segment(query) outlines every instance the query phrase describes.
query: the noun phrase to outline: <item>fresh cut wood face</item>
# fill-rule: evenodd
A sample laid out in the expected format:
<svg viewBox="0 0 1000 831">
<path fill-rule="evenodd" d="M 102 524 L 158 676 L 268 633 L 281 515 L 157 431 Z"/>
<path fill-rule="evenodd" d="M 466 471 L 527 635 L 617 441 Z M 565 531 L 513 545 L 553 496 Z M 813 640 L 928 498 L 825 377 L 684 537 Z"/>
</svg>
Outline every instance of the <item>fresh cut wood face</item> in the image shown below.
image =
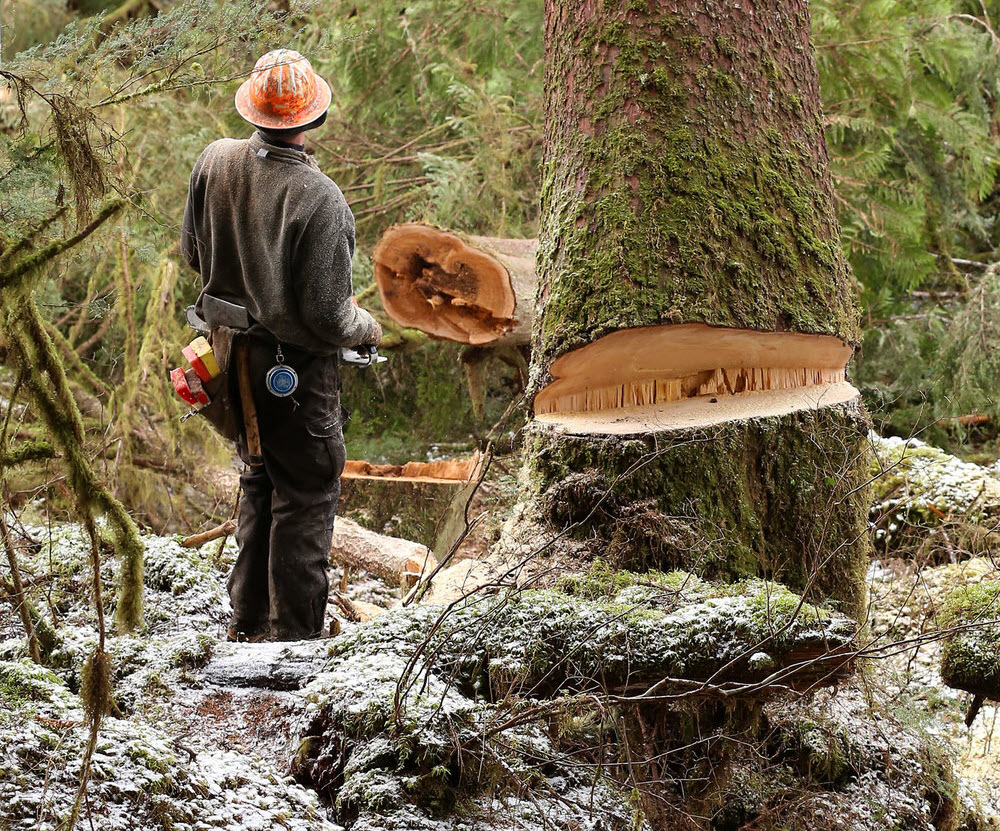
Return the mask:
<svg viewBox="0 0 1000 831">
<path fill-rule="evenodd" d="M 858 391 L 846 381 L 846 366 L 853 348 L 833 336 L 720 328 L 701 324 L 679 324 L 620 330 L 557 358 L 549 368 L 553 381 L 536 395 L 533 407 L 538 421 L 564 425 L 575 432 L 624 433 L 708 425 L 734 419 L 785 414 L 800 409 L 839 403 L 854 399 Z"/>
<path fill-rule="evenodd" d="M 446 459 L 433 462 L 408 462 L 402 465 L 374 464 L 361 460 L 347 460 L 342 474 L 342 478 L 365 478 L 404 481 L 415 481 L 453 483 L 461 483 L 469 481 L 477 471 L 480 463 L 480 457 L 478 453 L 471 457 L 460 459 Z"/>
<path fill-rule="evenodd" d="M 492 344 L 518 330 L 524 330 L 522 340 L 526 342 L 530 328 L 530 318 L 521 318 L 530 312 L 521 294 L 534 290 L 534 255 L 538 241 L 465 236 L 419 223 L 408 223 L 391 227 L 380 239 L 373 253 L 374 274 L 384 309 L 392 319 L 404 326 L 421 330 L 435 337 L 472 345 Z M 524 292 L 520 291 L 520 282 L 525 282 Z"/>
</svg>

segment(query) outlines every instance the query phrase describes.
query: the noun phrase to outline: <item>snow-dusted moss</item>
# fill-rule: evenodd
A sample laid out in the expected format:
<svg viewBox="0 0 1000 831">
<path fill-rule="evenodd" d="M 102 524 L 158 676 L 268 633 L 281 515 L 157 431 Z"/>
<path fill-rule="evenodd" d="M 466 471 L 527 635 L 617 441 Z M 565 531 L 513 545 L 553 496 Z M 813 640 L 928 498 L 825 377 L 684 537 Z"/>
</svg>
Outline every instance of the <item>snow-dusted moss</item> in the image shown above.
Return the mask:
<svg viewBox="0 0 1000 831">
<path fill-rule="evenodd" d="M 595 772 L 562 762 L 554 724 L 572 711 L 574 694 L 640 690 L 659 682 L 663 692 L 683 689 L 686 681 L 715 677 L 714 682 L 762 680 L 789 655 L 821 654 L 851 645 L 857 626 L 845 617 L 809 605 L 783 587 L 756 580 L 719 588 L 680 573 L 639 575 L 619 572 L 608 582 L 597 565 L 590 573 L 551 589 L 528 590 L 471 600 L 445 614 L 437 607 L 417 607 L 394 612 L 341 636 L 330 645 L 331 665 L 306 689 L 311 706 L 296 768 L 300 776 L 334 801 L 340 818 L 358 828 L 463 828 L 462 817 L 498 808 L 515 812 L 529 802 L 552 806 L 565 801 L 554 827 L 587 827 L 603 815 L 606 828 L 632 828 L 634 809 L 627 793 L 601 776 L 594 801 L 573 802 L 572 794 L 590 793 Z M 540 714 L 523 719 L 535 707 Z"/>
<path fill-rule="evenodd" d="M 959 555 L 957 549 L 977 536 L 976 525 L 1000 516 L 1000 481 L 996 470 L 963 461 L 918 439 L 884 438 L 872 434 L 871 439 L 875 454 L 872 472 L 875 495 L 869 518 L 873 526 L 877 553 L 946 548 L 952 560 Z M 939 528 L 952 536 L 938 540 L 929 530 Z"/>
<path fill-rule="evenodd" d="M 314 794 L 272 773 L 258 769 L 245 755 L 227 752 L 201 753 L 194 758 L 168 735 L 145 723 L 108 717 L 104 722 L 93 761 L 87 808 L 102 831 L 162 828 L 184 831 L 218 828 L 230 831 L 269 830 L 278 827 L 308 831 L 337 829 L 324 816 Z M 0 756 L 0 828 L 29 827 L 43 831 L 59 827 L 70 814 L 88 733 L 80 700 L 53 673 L 26 662 L 0 661 L 0 728 L 4 739 Z"/>
<path fill-rule="evenodd" d="M 1000 581 L 992 580 L 960 588 L 951 594 L 938 617 L 938 624 L 944 630 L 954 630 L 944 644 L 941 661 L 941 673 L 945 683 L 955 688 L 1000 699 L 1000 608 Z"/>
<path fill-rule="evenodd" d="M 771 768 L 758 782 L 764 786 L 757 792 L 759 818 L 752 827 L 766 831 L 803 827 L 815 831 L 882 831 L 889 828 L 916 831 L 996 828 L 995 820 L 989 819 L 970 791 L 964 793 L 944 745 L 928 736 L 925 727 L 901 721 L 895 703 L 885 700 L 865 684 L 855 684 L 765 706 L 766 738 L 758 756 Z M 747 763 L 760 773 L 760 763 L 748 757 Z"/>
<path fill-rule="evenodd" d="M 224 572 L 202 552 L 182 547 L 177 538 L 149 536 L 143 539 L 145 550 L 145 623 L 138 631 L 128 634 L 108 633 L 107 650 L 111 658 L 114 701 L 120 713 L 129 714 L 140 702 L 147 706 L 169 696 L 171 687 L 176 688 L 180 679 L 205 664 L 211 656 L 230 607 L 224 584 Z M 53 573 L 52 594 L 61 599 L 57 611 L 59 615 L 45 659 L 74 692 L 79 689 L 84 662 L 97 643 L 89 584 L 89 540 L 80 525 L 68 525 L 60 527 L 28 529 L 43 545 L 24 561 L 36 573 Z M 23 638 L 0 642 L 0 658 L 15 659 L 26 654 Z M 109 557 L 102 563 L 102 578 L 112 586 L 118 575 L 117 561 Z M 113 592 L 105 593 L 110 616 Z"/>
</svg>

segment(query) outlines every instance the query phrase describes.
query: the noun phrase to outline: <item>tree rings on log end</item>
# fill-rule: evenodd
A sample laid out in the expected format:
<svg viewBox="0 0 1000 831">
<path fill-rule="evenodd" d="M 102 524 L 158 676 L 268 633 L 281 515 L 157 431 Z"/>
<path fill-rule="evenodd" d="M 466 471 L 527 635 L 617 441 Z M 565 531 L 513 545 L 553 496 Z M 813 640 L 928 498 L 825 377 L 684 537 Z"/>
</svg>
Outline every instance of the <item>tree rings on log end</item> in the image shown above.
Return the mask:
<svg viewBox="0 0 1000 831">
<path fill-rule="evenodd" d="M 506 242 L 536 245 L 535 241 L 463 238 L 453 233 L 419 223 L 408 223 L 391 227 L 380 239 L 373 252 L 374 274 L 384 309 L 392 319 L 404 326 L 418 329 L 436 337 L 471 345 L 489 344 L 515 328 L 516 293 L 507 267 L 490 253 L 491 243 L 502 244 Z M 534 248 L 523 252 L 530 272 L 533 268 Z"/>
<path fill-rule="evenodd" d="M 857 398 L 858 392 L 846 379 L 846 366 L 853 348 L 833 336 L 718 328 L 700 324 L 680 324 L 621 330 L 559 357 L 549 368 L 554 380 L 534 397 L 535 419 L 574 433 L 625 434 L 707 426 L 734 420 L 784 415 L 799 410 L 842 404 Z"/>
</svg>

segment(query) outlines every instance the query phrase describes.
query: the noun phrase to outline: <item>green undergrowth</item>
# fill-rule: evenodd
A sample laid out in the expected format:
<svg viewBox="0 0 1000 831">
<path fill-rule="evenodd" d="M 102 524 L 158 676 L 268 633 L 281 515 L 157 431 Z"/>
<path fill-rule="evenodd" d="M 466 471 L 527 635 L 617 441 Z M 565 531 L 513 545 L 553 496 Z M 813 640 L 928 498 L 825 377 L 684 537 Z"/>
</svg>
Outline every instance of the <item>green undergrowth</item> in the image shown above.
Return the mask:
<svg viewBox="0 0 1000 831">
<path fill-rule="evenodd" d="M 468 454 L 479 446 L 479 440 L 502 415 L 516 393 L 515 371 L 498 360 L 488 358 L 483 383 L 485 391 L 484 415 L 479 419 L 474 412 L 459 345 L 437 341 L 411 349 L 386 350 L 387 361 L 367 370 L 342 365 L 340 373 L 343 386 L 342 403 L 352 413 L 345 432 L 348 458 L 394 464 Z"/>
</svg>

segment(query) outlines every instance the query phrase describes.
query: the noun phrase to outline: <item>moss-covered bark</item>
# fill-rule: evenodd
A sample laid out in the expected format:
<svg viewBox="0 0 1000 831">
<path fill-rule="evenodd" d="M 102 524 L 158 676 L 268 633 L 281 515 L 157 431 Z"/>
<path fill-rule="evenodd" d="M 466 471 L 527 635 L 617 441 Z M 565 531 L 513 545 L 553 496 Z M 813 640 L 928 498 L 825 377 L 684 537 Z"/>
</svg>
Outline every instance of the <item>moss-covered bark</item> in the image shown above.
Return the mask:
<svg viewBox="0 0 1000 831">
<path fill-rule="evenodd" d="M 538 257 L 544 303 L 534 337 L 538 362 L 544 367 L 559 354 L 621 328 L 667 323 L 698 322 L 736 328 L 830 334 L 855 343 L 858 334 L 851 276 L 842 253 L 834 213 L 807 7 L 805 0 L 766 0 L 754 3 L 711 3 L 701 0 L 655 3 L 644 0 L 612 0 L 600 3 L 547 2 L 545 173 L 542 192 L 541 244 Z"/>
<path fill-rule="evenodd" d="M 670 3 L 623 0 L 599 3 L 549 1 L 546 5 L 546 144 L 538 266 L 540 287 L 532 370 L 534 390 L 550 380 L 548 370 L 555 357 L 619 329 L 700 321 L 714 326 L 833 335 L 853 344 L 859 335 L 851 275 L 843 257 L 834 214 L 806 1 L 769 0 L 748 4 L 680 0 Z M 693 431 L 667 429 L 628 436 L 571 435 L 536 423 L 529 443 L 530 496 L 546 521 L 624 563 L 680 567 L 720 577 L 773 576 L 816 600 L 832 597 L 850 612 L 860 612 L 863 590 L 860 580 L 869 548 L 865 522 L 865 418 L 855 402 L 772 417 L 747 418 Z"/>
<path fill-rule="evenodd" d="M 857 462 L 867 454 L 867 425 L 856 405 L 800 412 L 781 417 L 731 422 L 714 428 L 625 436 L 567 436 L 535 423 L 528 450 L 534 499 L 546 522 L 566 528 L 596 556 L 608 556 L 621 567 L 687 568 L 709 578 L 771 577 L 807 594 L 813 602 L 832 597 L 847 613 L 861 614 L 864 597 L 862 579 L 868 553 L 866 468 Z"/>
<path fill-rule="evenodd" d="M 945 641 L 941 659 L 941 674 L 945 683 L 952 687 L 996 700 L 1000 699 L 1000 635 L 995 624 L 1000 614 L 1000 584 L 994 581 L 984 582 L 958 589 L 949 596 L 937 619 L 940 629 L 952 632 Z"/>
</svg>

